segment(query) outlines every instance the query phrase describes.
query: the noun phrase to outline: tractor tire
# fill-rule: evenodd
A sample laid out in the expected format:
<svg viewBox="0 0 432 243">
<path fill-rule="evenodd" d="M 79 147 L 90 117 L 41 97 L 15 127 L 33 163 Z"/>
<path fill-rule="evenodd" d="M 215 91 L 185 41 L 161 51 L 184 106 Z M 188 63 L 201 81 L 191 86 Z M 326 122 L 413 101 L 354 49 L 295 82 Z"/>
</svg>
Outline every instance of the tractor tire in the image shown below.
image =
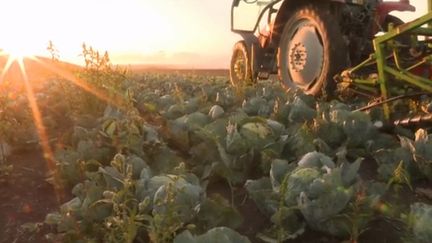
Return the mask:
<svg viewBox="0 0 432 243">
<path fill-rule="evenodd" d="M 305 5 L 295 10 L 290 18 L 285 25 L 282 33 L 278 51 L 278 72 L 281 83 L 288 89 L 294 89 L 298 88 L 311 95 L 328 97 L 332 95 L 336 87 L 333 77 L 349 65 L 347 47 L 340 30 L 337 19 L 331 15 L 326 7 L 319 5 Z"/>
<path fill-rule="evenodd" d="M 239 41 L 234 45 L 230 65 L 230 78 L 231 84 L 235 87 L 240 87 L 252 84 L 253 83 L 251 63 L 250 54 L 246 45 L 245 41 Z"/>
<path fill-rule="evenodd" d="M 397 17 L 392 15 L 387 15 L 385 18 L 383 26 L 383 29 L 386 31 L 388 31 L 388 25 L 392 22 L 395 27 L 401 25 L 405 23 L 404 21 Z"/>
<path fill-rule="evenodd" d="M 388 30 L 389 24 L 392 23 L 395 27 L 400 25 L 405 24 L 405 22 L 399 18 L 395 16 L 391 15 L 387 15 L 385 18 L 383 25 L 383 30 L 387 32 Z M 395 39 L 398 41 L 402 44 L 406 45 L 408 48 L 408 50 L 411 42 L 411 38 L 410 35 L 402 35 Z"/>
<path fill-rule="evenodd" d="M 422 50 L 415 54 L 415 48 L 412 48 L 411 41 L 411 36 L 408 34 L 404 34 L 395 38 L 394 40 L 398 42 L 401 46 L 399 49 L 399 53 L 401 57 L 402 60 L 407 61 L 412 61 L 413 59 L 417 59 L 422 52 Z M 405 24 L 405 22 L 397 17 L 392 15 L 387 15 L 384 21 L 383 26 L 383 30 L 387 32 L 388 30 L 389 24 L 392 23 L 395 27 L 400 25 Z"/>
</svg>

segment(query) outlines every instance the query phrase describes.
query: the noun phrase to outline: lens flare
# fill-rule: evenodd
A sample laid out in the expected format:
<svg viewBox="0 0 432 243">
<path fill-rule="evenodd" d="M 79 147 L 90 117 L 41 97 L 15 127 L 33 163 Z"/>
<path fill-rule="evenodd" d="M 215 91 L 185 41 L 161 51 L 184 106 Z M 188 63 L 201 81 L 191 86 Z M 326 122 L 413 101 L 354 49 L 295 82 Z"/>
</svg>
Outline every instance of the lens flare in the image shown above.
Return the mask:
<svg viewBox="0 0 432 243">
<path fill-rule="evenodd" d="M 67 68 L 63 68 L 57 63 L 49 61 L 47 58 L 42 58 L 25 54 L 25 52 L 16 51 L 12 52 L 0 50 L 0 58 L 3 57 L 3 60 L 0 66 L 1 70 L 0 85 L 5 81 L 18 85 L 22 85 L 32 113 L 33 121 L 35 125 L 44 157 L 46 161 L 49 172 L 52 176 L 51 181 L 54 187 L 58 202 L 62 201 L 65 195 L 59 175 L 53 148 L 51 147 L 49 133 L 43 121 L 43 116 L 37 102 L 35 93 L 37 82 L 33 82 L 33 78 L 30 79 L 28 70 L 32 70 L 31 66 L 37 65 L 37 71 L 46 70 L 49 74 L 54 74 L 72 83 L 78 87 L 111 105 L 115 106 L 121 109 L 125 107 L 123 96 L 119 96 L 108 95 L 105 90 L 90 84 L 84 80 L 77 78 L 74 72 Z"/>
</svg>

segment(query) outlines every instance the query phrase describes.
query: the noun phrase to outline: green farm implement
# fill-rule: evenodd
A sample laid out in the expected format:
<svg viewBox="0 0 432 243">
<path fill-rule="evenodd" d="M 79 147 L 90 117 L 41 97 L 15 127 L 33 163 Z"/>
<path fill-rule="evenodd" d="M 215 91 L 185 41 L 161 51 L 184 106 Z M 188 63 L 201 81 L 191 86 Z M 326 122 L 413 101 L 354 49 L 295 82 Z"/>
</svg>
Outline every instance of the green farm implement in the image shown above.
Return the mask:
<svg viewBox="0 0 432 243">
<path fill-rule="evenodd" d="M 432 38 L 432 0 L 429 0 L 428 10 L 427 14 L 411 22 L 396 26 L 390 22 L 387 32 L 373 39 L 374 52 L 367 59 L 356 66 L 345 71 L 336 78 L 339 82 L 339 87 L 342 92 L 349 90 L 356 93 L 363 94 L 371 94 L 380 98 L 374 103 L 362 109 L 365 110 L 378 105 L 382 105 L 385 117 L 392 118 L 392 110 L 389 104 L 394 101 L 404 98 L 418 98 L 423 97 L 427 106 L 430 106 L 430 101 L 428 95 L 432 94 Z M 432 117 L 430 107 L 425 107 L 422 112 L 416 115 L 402 119 L 396 119 L 394 124 L 407 125 L 411 123 L 428 122 L 432 121 Z"/>
</svg>

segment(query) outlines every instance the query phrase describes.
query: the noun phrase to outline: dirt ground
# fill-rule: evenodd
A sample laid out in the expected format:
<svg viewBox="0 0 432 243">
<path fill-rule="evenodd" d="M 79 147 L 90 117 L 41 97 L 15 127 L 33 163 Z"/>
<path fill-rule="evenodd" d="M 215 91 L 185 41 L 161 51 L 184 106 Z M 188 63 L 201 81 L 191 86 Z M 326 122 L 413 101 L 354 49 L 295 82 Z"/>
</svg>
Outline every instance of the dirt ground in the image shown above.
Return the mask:
<svg viewBox="0 0 432 243">
<path fill-rule="evenodd" d="M 13 171 L 6 179 L 0 183 L 0 242 L 4 243 L 35 242 L 46 242 L 44 235 L 49 230 L 41 224 L 37 224 L 44 221 L 46 214 L 59 208 L 60 203 L 57 199 L 53 188 L 49 183 L 45 181 L 47 170 L 46 163 L 40 150 L 34 149 L 30 149 L 32 150 L 15 152 L 8 160 L 9 164 L 13 164 Z"/>
</svg>

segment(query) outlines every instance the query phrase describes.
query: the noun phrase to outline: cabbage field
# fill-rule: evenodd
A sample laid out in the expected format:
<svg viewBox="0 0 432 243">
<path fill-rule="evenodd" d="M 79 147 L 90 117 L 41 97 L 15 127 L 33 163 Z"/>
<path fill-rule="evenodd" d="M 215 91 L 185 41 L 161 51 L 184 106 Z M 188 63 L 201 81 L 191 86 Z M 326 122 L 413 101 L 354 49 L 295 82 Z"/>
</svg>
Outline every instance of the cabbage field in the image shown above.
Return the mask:
<svg viewBox="0 0 432 243">
<path fill-rule="evenodd" d="M 286 91 L 276 82 L 269 81 L 242 88 L 232 88 L 226 76 L 172 73 L 123 73 L 110 68 L 100 69 L 89 66 L 79 73 L 80 77 L 105 95 L 89 94 L 61 77 L 50 80 L 35 90 L 50 149 L 45 150 L 37 125 L 33 125 L 32 112 L 25 92 L 18 93 L 16 98 L 2 93 L 0 107 L 2 141 L 12 147 L 14 153 L 32 153 L 40 149 L 53 165 L 40 183 L 49 183 L 52 195 L 46 202 L 48 212 L 38 220 L 24 223 L 14 230 L 1 220 L 3 238 L 20 242 L 168 242 L 181 243 L 316 242 L 432 242 L 432 137 L 426 128 L 400 128 L 382 129 L 381 111 L 378 107 L 367 113 L 354 110 L 363 102 L 321 101 L 297 91 Z M 5 156 L 2 160 L 0 172 L 0 192 L 6 193 L 17 168 L 13 160 Z M 33 185 L 25 185 L 30 191 Z"/>
</svg>

